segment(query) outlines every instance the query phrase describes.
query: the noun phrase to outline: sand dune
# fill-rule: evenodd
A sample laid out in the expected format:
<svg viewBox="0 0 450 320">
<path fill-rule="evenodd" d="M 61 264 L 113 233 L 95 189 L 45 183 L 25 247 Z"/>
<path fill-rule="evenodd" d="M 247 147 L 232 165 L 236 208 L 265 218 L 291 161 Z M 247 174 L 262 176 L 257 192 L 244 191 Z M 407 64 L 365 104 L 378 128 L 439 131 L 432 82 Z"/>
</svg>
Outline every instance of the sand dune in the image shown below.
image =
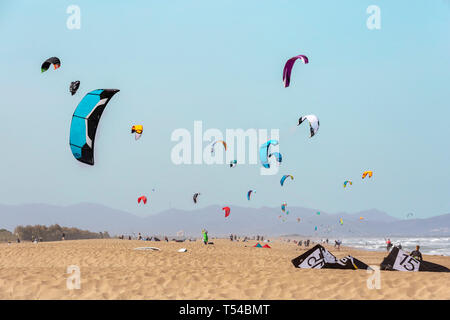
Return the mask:
<svg viewBox="0 0 450 320">
<path fill-rule="evenodd" d="M 305 251 L 294 244 L 279 241 L 270 244 L 272 249 L 253 248 L 254 241 L 245 243 L 226 240 L 213 240 L 215 245 L 206 246 L 201 242 L 148 242 L 110 239 L 106 240 L 86 240 L 40 243 L 0 244 L 0 299 L 446 299 L 450 299 L 450 273 L 417 273 L 381 271 L 381 289 L 368 289 L 366 283 L 370 275 L 364 270 L 308 270 L 294 268 L 290 261 Z M 329 250 L 339 258 L 350 254 L 370 265 L 379 265 L 386 253 L 361 251 L 343 247 L 339 252 L 330 245 Z M 71 265 L 78 265 L 81 273 L 81 289 L 68 290 L 66 284 L 68 276 L 66 268 Z M 441 264 L 450 267 L 450 257 L 424 256 L 425 260 Z M 159 247 L 161 251 L 140 251 L 132 249 L 145 246 Z M 176 251 L 181 248 L 187 248 L 189 252 L 181 253 Z"/>
</svg>

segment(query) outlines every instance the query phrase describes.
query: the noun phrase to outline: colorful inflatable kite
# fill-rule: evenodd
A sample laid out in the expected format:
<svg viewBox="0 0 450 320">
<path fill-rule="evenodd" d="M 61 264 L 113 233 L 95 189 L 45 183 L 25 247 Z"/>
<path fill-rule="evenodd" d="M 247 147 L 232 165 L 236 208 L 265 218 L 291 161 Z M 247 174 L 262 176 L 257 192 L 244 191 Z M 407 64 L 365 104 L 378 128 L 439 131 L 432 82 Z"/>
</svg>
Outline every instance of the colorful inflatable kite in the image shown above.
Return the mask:
<svg viewBox="0 0 450 320">
<path fill-rule="evenodd" d="M 230 213 L 230 208 L 228 207 L 223 207 L 222 210 L 224 210 L 225 214 L 225 217 L 228 217 Z"/>
<path fill-rule="evenodd" d="M 79 161 L 90 165 L 94 165 L 94 146 L 96 130 L 101 116 L 106 106 L 110 100 L 119 90 L 115 89 L 98 89 L 87 93 L 78 105 L 73 115 L 70 130 L 70 138 L 69 143 L 74 157 Z"/>
<path fill-rule="evenodd" d="M 147 202 L 147 198 L 146 196 L 142 196 L 137 199 L 138 203 L 138 204 L 142 201 L 145 205 Z"/>
<path fill-rule="evenodd" d="M 373 171 L 364 171 L 362 175 L 362 179 L 366 179 L 364 178 L 368 175 L 369 178 L 371 178 L 373 174 Z"/>
<path fill-rule="evenodd" d="M 143 132 L 143 125 L 133 125 L 131 129 L 131 133 L 135 133 L 135 140 L 138 140 L 141 136 Z"/>
<path fill-rule="evenodd" d="M 52 57 L 43 62 L 43 63 L 41 66 L 41 73 L 42 73 L 48 70 L 51 64 L 55 65 L 54 66 L 54 70 L 58 69 L 61 65 L 60 59 L 56 57 Z"/>
<path fill-rule="evenodd" d="M 317 132 L 319 128 L 320 125 L 319 120 L 316 115 L 307 115 L 299 118 L 298 125 L 298 126 L 306 120 L 308 120 L 308 121 L 310 125 L 310 138 L 314 136 Z"/>
<path fill-rule="evenodd" d="M 348 180 L 344 181 L 344 185 L 343 183 L 344 189 L 347 185 L 348 184 L 352 185 L 352 181 Z"/>
<path fill-rule="evenodd" d="M 269 141 L 261 145 L 260 150 L 260 160 L 264 168 L 270 168 L 269 158 L 273 156 L 279 164 L 280 163 L 282 162 L 282 158 L 281 154 L 277 152 L 271 153 L 269 153 L 269 149 L 271 145 L 274 146 L 278 145 L 278 141 L 276 140 L 269 140 Z"/>
<path fill-rule="evenodd" d="M 212 145 L 211 147 L 211 151 L 212 155 L 214 152 L 214 148 L 217 143 L 221 143 L 224 147 L 225 151 L 227 150 L 227 146 L 226 142 L 225 142 L 222 140 L 217 140 L 219 141 L 215 141 Z"/>
<path fill-rule="evenodd" d="M 290 177 L 292 181 L 294 178 L 292 175 L 285 175 L 281 178 L 280 182 L 281 186 L 283 186 L 286 179 L 286 178 Z"/>
<path fill-rule="evenodd" d="M 284 85 L 285 87 L 289 87 L 290 83 L 292 69 L 297 59 L 301 60 L 304 64 L 308 64 L 309 62 L 308 58 L 304 55 L 299 55 L 289 59 L 285 64 L 283 71 L 283 79 Z"/>
</svg>

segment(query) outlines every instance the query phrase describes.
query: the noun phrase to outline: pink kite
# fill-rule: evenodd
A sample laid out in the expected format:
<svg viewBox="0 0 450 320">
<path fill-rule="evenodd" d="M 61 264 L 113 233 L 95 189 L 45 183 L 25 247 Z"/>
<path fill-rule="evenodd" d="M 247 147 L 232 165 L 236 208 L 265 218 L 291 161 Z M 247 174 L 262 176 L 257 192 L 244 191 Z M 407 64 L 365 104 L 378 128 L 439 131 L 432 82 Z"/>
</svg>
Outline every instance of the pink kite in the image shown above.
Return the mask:
<svg viewBox="0 0 450 320">
<path fill-rule="evenodd" d="M 288 60 L 287 61 L 284 67 L 283 74 L 283 80 L 285 87 L 289 87 L 291 75 L 291 72 L 294 64 L 297 59 L 300 59 L 304 64 L 308 64 L 309 62 L 308 58 L 304 55 L 299 55 L 294 57 L 293 57 Z"/>
</svg>

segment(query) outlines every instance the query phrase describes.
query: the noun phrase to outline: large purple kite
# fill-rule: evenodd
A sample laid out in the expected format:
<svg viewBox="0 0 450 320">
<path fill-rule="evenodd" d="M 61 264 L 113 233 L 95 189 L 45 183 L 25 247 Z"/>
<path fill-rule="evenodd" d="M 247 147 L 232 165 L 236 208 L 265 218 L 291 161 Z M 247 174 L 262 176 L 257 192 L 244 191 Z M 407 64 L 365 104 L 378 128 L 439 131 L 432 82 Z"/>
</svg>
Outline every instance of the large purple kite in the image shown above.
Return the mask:
<svg viewBox="0 0 450 320">
<path fill-rule="evenodd" d="M 304 64 L 308 64 L 308 58 L 304 55 L 300 55 L 293 57 L 288 60 L 287 61 L 284 67 L 283 74 L 283 80 L 285 87 L 289 87 L 291 74 L 292 69 L 295 62 L 298 59 L 302 60 Z"/>
</svg>

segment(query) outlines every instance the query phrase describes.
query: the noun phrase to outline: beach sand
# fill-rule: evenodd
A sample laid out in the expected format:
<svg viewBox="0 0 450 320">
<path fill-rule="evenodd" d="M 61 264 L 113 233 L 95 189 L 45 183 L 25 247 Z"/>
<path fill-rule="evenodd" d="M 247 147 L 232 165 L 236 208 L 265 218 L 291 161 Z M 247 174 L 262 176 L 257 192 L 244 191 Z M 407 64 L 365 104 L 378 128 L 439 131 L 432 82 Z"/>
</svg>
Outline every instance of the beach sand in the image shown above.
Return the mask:
<svg viewBox="0 0 450 320">
<path fill-rule="evenodd" d="M 256 241 L 244 242 L 232 242 L 228 240 L 212 240 L 216 244 L 206 246 L 201 242 L 150 242 L 131 240 L 106 239 L 102 240 L 86 240 L 33 243 L 0 244 L 0 299 L 230 299 L 419 299 L 450 299 L 450 273 L 408 272 L 381 271 L 381 289 L 368 289 L 366 282 L 370 275 L 364 270 L 311 270 L 294 268 L 291 260 L 306 251 L 294 244 L 280 241 L 270 243 L 272 249 L 252 248 Z M 339 252 L 331 246 L 326 246 L 338 259 L 349 254 L 370 265 L 379 265 L 386 253 L 364 251 L 343 247 Z M 66 284 L 68 276 L 67 267 L 74 264 L 80 268 L 81 289 L 68 290 Z M 450 257 L 424 255 L 424 260 L 450 267 Z M 159 247 L 161 251 L 138 251 L 132 249 L 146 246 Z M 184 254 L 176 251 L 181 248 L 188 248 Z"/>
</svg>

